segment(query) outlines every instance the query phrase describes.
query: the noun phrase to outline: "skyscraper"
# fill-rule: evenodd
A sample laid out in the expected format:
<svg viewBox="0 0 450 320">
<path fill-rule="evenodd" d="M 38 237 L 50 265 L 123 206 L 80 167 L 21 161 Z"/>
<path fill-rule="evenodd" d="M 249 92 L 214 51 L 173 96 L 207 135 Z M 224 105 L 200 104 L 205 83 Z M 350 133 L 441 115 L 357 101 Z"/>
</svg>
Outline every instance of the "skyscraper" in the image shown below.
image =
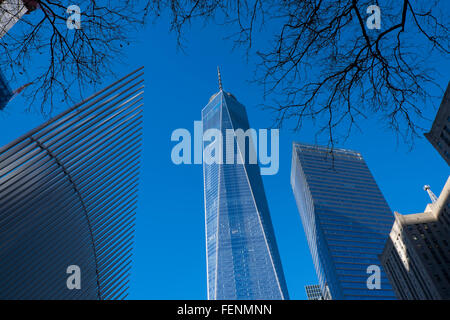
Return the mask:
<svg viewBox="0 0 450 320">
<path fill-rule="evenodd" d="M 126 297 L 131 262 L 140 156 L 142 115 L 143 73 L 137 70 L 0 149 L 0 299 L 120 299 Z M 76 275 L 78 269 L 78 280 L 71 277 Z"/>
<path fill-rule="evenodd" d="M 393 216 L 386 202 L 360 153 L 351 150 L 337 149 L 331 150 L 325 147 L 314 146 L 293 142 L 291 184 L 303 225 L 322 292 L 328 292 L 331 299 L 394 299 L 395 295 L 389 282 L 381 268 L 380 277 L 381 285 L 380 289 L 369 289 L 367 283 L 369 275 L 368 266 L 379 266 L 378 254 L 382 252 L 385 240 L 393 223 Z"/>
<path fill-rule="evenodd" d="M 208 299 L 288 299 L 288 294 L 270 215 L 258 164 L 251 164 L 247 161 L 237 161 L 245 152 L 236 143 L 234 153 L 228 155 L 223 147 L 223 159 L 232 156 L 235 164 L 213 163 L 203 163 L 205 214 L 207 258 Z M 220 83 L 218 93 L 212 96 L 209 102 L 202 111 L 203 130 L 204 134 L 210 129 L 218 129 L 226 137 L 226 129 L 241 129 L 245 131 L 250 128 L 245 108 L 233 95 L 222 90 Z M 220 142 L 214 140 L 203 144 L 204 149 Z"/>
<path fill-rule="evenodd" d="M 6 105 L 9 101 L 13 95 L 12 91 L 9 86 L 0 69 L 0 110 L 2 110 Z"/>
<path fill-rule="evenodd" d="M 424 134 L 429 141 L 446 161 L 449 166 L 450 164 L 450 82 L 449 82 L 445 93 L 432 126 L 430 132 Z"/>
<path fill-rule="evenodd" d="M 0 0 L 0 38 L 2 38 L 22 17 L 25 14 L 36 9 L 38 5 L 38 1 L 34 0 Z"/>
<path fill-rule="evenodd" d="M 308 285 L 304 287 L 307 295 L 308 300 L 324 300 L 324 298 L 321 290 L 320 285 Z"/>
<path fill-rule="evenodd" d="M 450 299 L 450 179 L 449 177 L 438 199 L 426 185 L 425 189 L 431 194 L 432 203 L 428 204 L 423 213 L 403 215 L 395 212 L 395 222 L 388 238 L 382 255 L 380 259 L 399 299 L 412 300 Z"/>
</svg>

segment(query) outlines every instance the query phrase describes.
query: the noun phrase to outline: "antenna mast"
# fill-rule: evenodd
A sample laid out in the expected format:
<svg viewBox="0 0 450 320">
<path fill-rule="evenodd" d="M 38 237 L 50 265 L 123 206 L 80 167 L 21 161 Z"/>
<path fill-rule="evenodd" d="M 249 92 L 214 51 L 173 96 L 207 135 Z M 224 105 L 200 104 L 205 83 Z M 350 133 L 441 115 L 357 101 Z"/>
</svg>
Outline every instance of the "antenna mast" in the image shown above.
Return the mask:
<svg viewBox="0 0 450 320">
<path fill-rule="evenodd" d="M 222 91 L 222 84 L 220 70 L 218 65 L 217 67 L 218 77 L 219 91 Z"/>
<path fill-rule="evenodd" d="M 432 203 L 435 203 L 438 199 L 434 193 L 432 191 L 429 185 L 425 185 L 423 188 L 428 194 L 431 199 Z"/>
</svg>

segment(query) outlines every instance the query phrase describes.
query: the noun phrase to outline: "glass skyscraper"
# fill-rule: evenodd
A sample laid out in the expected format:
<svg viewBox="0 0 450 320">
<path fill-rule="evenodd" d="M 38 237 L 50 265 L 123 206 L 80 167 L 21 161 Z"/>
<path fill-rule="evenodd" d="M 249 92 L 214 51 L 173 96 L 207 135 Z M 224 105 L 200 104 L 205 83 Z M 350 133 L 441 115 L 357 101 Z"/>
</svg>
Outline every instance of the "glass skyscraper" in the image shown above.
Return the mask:
<svg viewBox="0 0 450 320">
<path fill-rule="evenodd" d="M 2 110 L 6 105 L 9 101 L 13 95 L 12 91 L 9 86 L 0 69 L 0 110 Z"/>
<path fill-rule="evenodd" d="M 208 299 L 288 299 L 288 294 L 279 254 L 258 164 L 251 164 L 247 161 L 243 164 L 239 164 L 238 158 L 244 152 L 235 144 L 234 155 L 227 154 L 223 149 L 223 159 L 232 156 L 235 164 L 225 164 L 217 163 L 207 164 L 203 162 L 207 259 Z M 203 133 L 210 129 L 217 129 L 226 137 L 226 129 L 241 129 L 245 131 L 249 128 L 248 120 L 245 107 L 237 101 L 234 96 L 221 90 L 212 96 L 206 107 L 202 111 Z M 219 141 L 215 140 L 209 142 L 204 142 L 204 150 Z"/>
<path fill-rule="evenodd" d="M 395 220 L 392 213 L 360 153 L 350 150 L 336 149 L 293 143 L 291 182 L 293 191 L 300 214 L 322 292 L 329 294 L 331 299 L 395 299 L 395 295 L 377 256 L 383 252 L 385 241 Z M 380 289 L 368 289 L 367 280 L 374 273 L 366 271 L 371 264 L 380 267 Z"/>
</svg>

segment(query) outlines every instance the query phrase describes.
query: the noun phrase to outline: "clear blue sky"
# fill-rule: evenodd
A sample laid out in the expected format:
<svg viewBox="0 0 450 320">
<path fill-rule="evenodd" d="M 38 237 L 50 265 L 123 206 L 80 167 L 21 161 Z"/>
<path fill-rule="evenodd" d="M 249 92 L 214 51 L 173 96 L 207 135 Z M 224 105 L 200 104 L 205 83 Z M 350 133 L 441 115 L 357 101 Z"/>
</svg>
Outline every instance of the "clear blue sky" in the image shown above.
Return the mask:
<svg viewBox="0 0 450 320">
<path fill-rule="evenodd" d="M 205 235 L 202 169 L 200 165 L 175 165 L 171 162 L 170 153 L 175 143 L 170 141 L 171 132 L 179 127 L 193 130 L 193 121 L 200 120 L 200 113 L 211 95 L 217 91 L 216 66 L 220 64 L 224 89 L 234 94 L 247 108 L 251 127 L 266 128 L 272 125 L 271 114 L 257 107 L 263 102 L 261 86 L 247 82 L 253 78 L 254 60 L 246 61 L 243 50 L 237 49 L 232 52 L 232 42 L 223 39 L 227 34 L 223 28 L 213 26 L 206 28 L 194 24 L 186 35 L 187 42 L 184 53 L 177 49 L 175 36 L 168 33 L 168 21 L 163 18 L 155 24 L 150 24 L 137 36 L 138 41 L 125 50 L 127 64 L 116 65 L 117 74 L 122 75 L 144 64 L 146 74 L 144 148 L 133 266 L 129 299 L 206 299 Z M 392 210 L 406 214 L 421 212 L 430 200 L 422 188 L 424 184 L 430 184 L 435 193 L 439 193 L 449 173 L 448 167 L 431 145 L 423 138 L 417 140 L 412 150 L 403 144 L 376 119 L 369 119 L 363 123 L 363 133 L 355 133 L 341 147 L 360 151 L 365 159 Z M 314 144 L 314 128 L 309 124 L 300 132 L 293 133 L 287 128 L 280 133 L 280 169 L 277 175 L 263 177 L 268 200 L 290 295 L 292 299 L 305 299 L 304 285 L 318 283 L 290 185 L 291 144 L 293 140 Z M 11 103 L 0 115 L 0 146 L 5 144 L 39 124 L 44 120 L 38 113 L 22 113 L 24 107 L 20 98 Z M 449 60 L 440 63 L 442 70 L 450 70 Z M 437 79 L 441 86 L 446 87 L 448 76 Z M 433 119 L 436 109 L 427 108 L 426 115 Z M 104 83 L 112 82 L 113 77 L 106 77 Z"/>
</svg>

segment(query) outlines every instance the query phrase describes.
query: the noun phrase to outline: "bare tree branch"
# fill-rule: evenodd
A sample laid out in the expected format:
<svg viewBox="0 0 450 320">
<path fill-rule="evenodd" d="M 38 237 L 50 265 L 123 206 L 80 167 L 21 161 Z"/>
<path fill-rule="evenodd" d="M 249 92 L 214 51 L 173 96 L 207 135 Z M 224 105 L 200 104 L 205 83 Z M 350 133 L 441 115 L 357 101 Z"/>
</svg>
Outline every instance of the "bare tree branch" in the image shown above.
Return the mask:
<svg viewBox="0 0 450 320">
<path fill-rule="evenodd" d="M 26 96 L 29 100 L 29 109 L 35 102 L 39 105 L 41 113 L 48 114 L 59 104 L 72 103 L 83 95 L 85 87 L 98 84 L 103 76 L 112 72 L 110 66 L 113 60 L 120 59 L 121 49 L 130 43 L 133 31 L 143 24 L 148 11 L 149 2 L 128 0 L 80 0 L 75 3 L 81 8 L 81 29 L 69 29 L 66 22 L 71 14 L 67 12 L 67 8 L 71 3 L 59 0 L 24 0 L 25 4 L 34 3 L 36 9 L 23 16 L 20 20 L 0 41 L 0 65 L 12 74 L 12 80 L 19 85 L 25 83 L 33 83 L 25 91 Z M 73 88 L 78 88 L 79 96 L 73 97 L 74 92 Z"/>
<path fill-rule="evenodd" d="M 249 0 L 221 1 L 157 0 L 148 10 L 156 16 L 167 12 L 171 17 L 171 30 L 177 33 L 181 45 L 185 30 L 195 18 L 210 23 L 229 25 L 228 31 L 236 44 L 246 46 L 248 54 L 256 54 L 258 58 L 256 81 L 264 86 L 266 98 L 270 101 L 265 107 L 275 111 L 278 127 L 292 119 L 296 130 L 301 129 L 305 120 L 315 121 L 318 135 L 325 133 L 330 145 L 334 145 L 337 139 L 346 139 L 353 128 L 358 128 L 361 119 L 375 116 L 385 123 L 405 140 L 410 142 L 424 129 L 420 126 L 424 119 L 423 109 L 430 101 L 430 86 L 440 86 L 434 81 L 437 71 L 429 59 L 433 54 L 447 58 L 450 51 L 449 15 L 440 8 L 441 1 L 374 1 L 381 9 L 382 28 L 378 30 L 369 30 L 366 25 L 366 10 L 374 2 L 361 0 L 342 1 L 336 0 L 303 0 L 267 1 Z M 268 30 L 273 30 L 270 44 L 255 45 L 257 31 L 264 27 Z"/>
</svg>

